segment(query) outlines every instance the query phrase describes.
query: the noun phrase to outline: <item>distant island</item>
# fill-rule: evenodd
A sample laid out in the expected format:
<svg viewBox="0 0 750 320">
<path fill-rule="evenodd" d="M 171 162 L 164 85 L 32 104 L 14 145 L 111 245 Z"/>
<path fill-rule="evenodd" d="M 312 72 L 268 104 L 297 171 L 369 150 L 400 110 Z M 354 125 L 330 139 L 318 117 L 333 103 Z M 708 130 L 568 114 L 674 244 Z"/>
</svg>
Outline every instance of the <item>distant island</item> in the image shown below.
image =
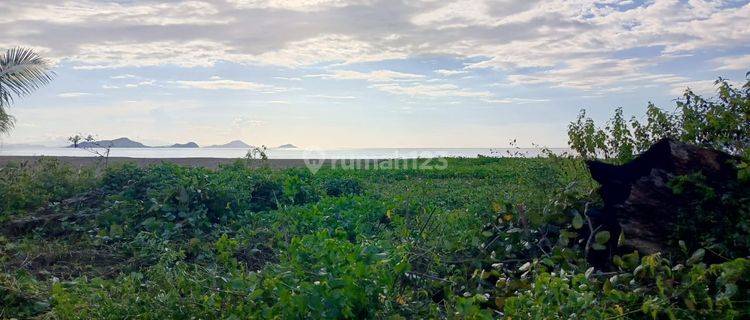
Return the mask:
<svg viewBox="0 0 750 320">
<path fill-rule="evenodd" d="M 293 149 L 298 147 L 292 144 L 283 144 L 276 148 L 283 149 Z"/>
<path fill-rule="evenodd" d="M 205 147 L 206 148 L 249 148 L 253 147 L 240 140 L 235 140 L 228 143 L 219 145 L 213 145 Z"/>
<path fill-rule="evenodd" d="M 182 144 L 176 143 L 168 147 L 171 148 L 199 148 L 199 146 L 197 143 L 193 142 L 187 142 L 189 143 Z"/>
<path fill-rule="evenodd" d="M 111 140 L 89 141 L 78 142 L 78 148 L 149 148 L 141 143 L 123 137 L 117 139 Z M 75 147 L 72 143 L 69 147 Z"/>
<path fill-rule="evenodd" d="M 179 143 L 165 146 L 148 146 L 125 137 L 112 140 L 86 141 L 79 142 L 77 146 L 79 148 L 201 148 L 196 142 Z M 242 149 L 252 148 L 252 146 L 240 140 L 234 140 L 225 144 L 217 145 L 211 145 L 203 148 L 244 148 Z M 289 144 L 284 145 L 278 147 L 280 148 L 296 148 L 296 146 Z M 75 147 L 72 143 L 69 147 Z"/>
</svg>

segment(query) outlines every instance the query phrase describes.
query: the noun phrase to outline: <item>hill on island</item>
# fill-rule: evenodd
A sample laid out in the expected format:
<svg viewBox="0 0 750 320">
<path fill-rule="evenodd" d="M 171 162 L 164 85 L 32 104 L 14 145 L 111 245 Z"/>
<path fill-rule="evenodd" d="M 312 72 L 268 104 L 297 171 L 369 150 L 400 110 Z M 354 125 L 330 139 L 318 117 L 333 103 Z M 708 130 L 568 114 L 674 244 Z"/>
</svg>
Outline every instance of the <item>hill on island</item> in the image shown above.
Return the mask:
<svg viewBox="0 0 750 320">
<path fill-rule="evenodd" d="M 253 147 L 240 140 L 235 140 L 225 144 L 217 145 L 213 145 L 205 147 L 206 148 L 248 148 Z"/>
<path fill-rule="evenodd" d="M 280 149 L 291 149 L 296 148 L 298 147 L 292 144 L 284 144 L 277 147 Z"/>
<path fill-rule="evenodd" d="M 79 142 L 78 145 L 79 148 L 135 148 L 149 148 L 141 143 L 123 137 L 117 139 L 109 140 L 89 141 Z M 72 144 L 68 147 L 75 147 Z"/>
<path fill-rule="evenodd" d="M 176 143 L 168 147 L 171 148 L 199 148 L 199 146 L 197 143 L 193 142 L 189 142 L 184 144 Z"/>
<path fill-rule="evenodd" d="M 125 137 L 111 140 L 86 141 L 80 142 L 78 144 L 78 148 L 153 148 L 152 146 L 148 146 L 136 141 L 130 139 Z M 198 144 L 194 142 L 188 142 L 183 144 L 177 143 L 167 146 L 157 146 L 157 148 L 199 148 Z M 75 147 L 72 144 L 68 147 Z"/>
</svg>

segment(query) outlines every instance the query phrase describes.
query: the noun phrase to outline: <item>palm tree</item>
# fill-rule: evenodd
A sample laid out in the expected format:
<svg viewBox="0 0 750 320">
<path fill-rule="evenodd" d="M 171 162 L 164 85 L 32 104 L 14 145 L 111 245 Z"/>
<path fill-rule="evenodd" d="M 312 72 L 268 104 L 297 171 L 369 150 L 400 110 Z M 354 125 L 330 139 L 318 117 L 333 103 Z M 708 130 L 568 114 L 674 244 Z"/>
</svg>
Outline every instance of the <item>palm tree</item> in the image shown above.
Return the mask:
<svg viewBox="0 0 750 320">
<path fill-rule="evenodd" d="M 7 113 L 6 109 L 12 104 L 14 99 L 30 93 L 41 86 L 50 82 L 54 74 L 50 69 L 51 66 L 48 60 L 41 57 L 31 49 L 25 48 L 17 47 L 7 50 L 4 54 L 0 52 L 0 134 L 9 132 L 13 128 L 14 118 Z"/>
</svg>

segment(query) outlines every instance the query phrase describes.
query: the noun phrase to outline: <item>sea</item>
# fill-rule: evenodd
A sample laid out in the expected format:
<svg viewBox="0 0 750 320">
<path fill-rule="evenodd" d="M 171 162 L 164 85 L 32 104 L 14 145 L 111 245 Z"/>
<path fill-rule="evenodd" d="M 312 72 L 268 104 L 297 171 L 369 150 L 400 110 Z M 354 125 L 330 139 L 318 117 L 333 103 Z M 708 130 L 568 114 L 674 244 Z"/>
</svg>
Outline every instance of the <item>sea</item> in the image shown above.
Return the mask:
<svg viewBox="0 0 750 320">
<path fill-rule="evenodd" d="M 358 148 L 316 149 L 294 148 L 290 149 L 266 149 L 266 154 L 269 159 L 407 159 L 452 157 L 475 158 L 482 156 L 491 157 L 532 157 L 543 156 L 547 153 L 540 148 Z M 111 148 L 109 157 L 154 158 L 243 158 L 249 150 L 244 148 Z M 55 156 L 78 157 L 96 157 L 95 153 L 80 148 L 58 147 L 18 147 L 6 146 L 0 148 L 0 156 Z M 555 154 L 570 153 L 568 148 L 552 148 L 548 150 Z"/>
</svg>

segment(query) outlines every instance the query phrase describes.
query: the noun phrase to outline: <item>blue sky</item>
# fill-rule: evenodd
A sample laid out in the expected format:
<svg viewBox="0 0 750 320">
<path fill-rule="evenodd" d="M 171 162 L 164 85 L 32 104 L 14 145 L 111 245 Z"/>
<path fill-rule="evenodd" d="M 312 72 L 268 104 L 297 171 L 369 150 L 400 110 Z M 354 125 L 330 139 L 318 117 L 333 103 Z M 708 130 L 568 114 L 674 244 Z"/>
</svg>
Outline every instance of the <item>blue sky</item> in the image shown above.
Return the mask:
<svg viewBox="0 0 750 320">
<path fill-rule="evenodd" d="M 566 126 L 583 107 L 597 119 L 606 119 L 616 107 L 623 107 L 628 115 L 641 116 L 648 100 L 668 109 L 686 86 L 711 96 L 714 81 L 719 75 L 740 83 L 750 69 L 750 6 L 747 1 L 583 1 L 527 1 L 347 0 L 85 1 L 6 0 L 0 3 L 0 47 L 31 46 L 54 62 L 57 76 L 52 84 L 19 101 L 9 110 L 17 119 L 15 130 L 2 138 L 4 143 L 59 143 L 74 133 L 94 134 L 102 138 L 128 137 L 151 144 L 195 141 L 202 145 L 221 143 L 236 139 L 272 146 L 289 143 L 307 147 L 478 147 L 506 146 L 514 138 L 522 145 L 566 146 Z"/>
</svg>

